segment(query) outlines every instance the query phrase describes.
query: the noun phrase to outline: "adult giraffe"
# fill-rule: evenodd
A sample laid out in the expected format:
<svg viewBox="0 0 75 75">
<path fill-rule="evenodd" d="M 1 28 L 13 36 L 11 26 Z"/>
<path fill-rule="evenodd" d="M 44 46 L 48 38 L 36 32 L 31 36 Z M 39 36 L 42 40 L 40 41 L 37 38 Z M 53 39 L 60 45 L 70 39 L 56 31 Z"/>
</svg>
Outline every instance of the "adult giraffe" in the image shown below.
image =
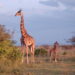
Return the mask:
<svg viewBox="0 0 75 75">
<path fill-rule="evenodd" d="M 26 30 L 24 24 L 24 17 L 23 12 L 24 11 L 20 10 L 14 15 L 16 16 L 20 16 L 21 18 L 20 26 L 21 34 L 21 40 L 20 38 L 21 42 L 21 45 L 23 54 L 24 56 L 24 49 L 23 48 L 25 45 L 26 49 L 26 54 L 27 60 L 26 58 L 27 61 L 27 65 L 29 62 L 28 53 L 28 49 L 30 49 L 31 55 L 33 59 L 32 60 L 34 63 L 34 54 L 35 42 L 32 36 L 29 35 Z M 22 63 L 24 61 L 22 57 Z"/>
</svg>

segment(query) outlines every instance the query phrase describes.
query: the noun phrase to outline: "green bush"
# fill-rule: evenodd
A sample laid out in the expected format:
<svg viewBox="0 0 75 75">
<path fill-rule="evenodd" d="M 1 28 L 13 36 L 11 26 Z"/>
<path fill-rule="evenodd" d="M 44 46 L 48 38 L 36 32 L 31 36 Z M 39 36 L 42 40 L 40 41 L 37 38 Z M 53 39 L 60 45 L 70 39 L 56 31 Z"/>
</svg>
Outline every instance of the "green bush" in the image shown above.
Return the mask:
<svg viewBox="0 0 75 75">
<path fill-rule="evenodd" d="M 66 55 L 67 53 L 68 52 L 63 52 L 62 56 L 63 55 Z"/>
<path fill-rule="evenodd" d="M 0 59 L 4 59 L 3 58 L 11 60 L 16 60 L 21 59 L 22 55 L 20 49 L 19 49 L 16 47 L 10 47 L 4 48 L 5 47 L 1 48 L 0 49 Z"/>
<path fill-rule="evenodd" d="M 42 48 L 37 48 L 35 51 L 35 55 L 37 56 L 41 55 L 39 56 L 46 56 L 47 54 L 47 50 L 46 50 Z"/>
<path fill-rule="evenodd" d="M 21 58 L 21 53 L 19 49 L 19 47 L 18 49 L 15 45 L 15 41 L 12 40 L 12 33 L 7 31 L 10 31 L 6 29 L 4 25 L 0 25 L 0 59 L 4 59 L 17 60 Z"/>
<path fill-rule="evenodd" d="M 13 50 L 10 51 L 7 55 L 7 59 L 13 60 L 17 60 L 21 59 L 22 55 L 20 50 L 19 49 L 14 47 Z"/>
</svg>

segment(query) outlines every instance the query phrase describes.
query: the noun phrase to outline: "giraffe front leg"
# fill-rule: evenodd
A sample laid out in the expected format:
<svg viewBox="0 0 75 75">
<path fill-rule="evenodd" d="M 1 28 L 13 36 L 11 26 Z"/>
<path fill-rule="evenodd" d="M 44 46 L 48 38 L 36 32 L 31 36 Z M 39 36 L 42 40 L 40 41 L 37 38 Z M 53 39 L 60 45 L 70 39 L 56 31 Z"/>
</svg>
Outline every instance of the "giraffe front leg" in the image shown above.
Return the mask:
<svg viewBox="0 0 75 75">
<path fill-rule="evenodd" d="M 54 61 L 57 62 L 57 54 L 55 50 L 54 55 Z"/>
<path fill-rule="evenodd" d="M 23 55 L 24 51 L 24 46 L 22 37 L 20 38 L 21 46 L 21 52 Z"/>
<path fill-rule="evenodd" d="M 34 57 L 34 46 L 32 44 L 31 49 L 31 57 L 33 64 L 35 62 Z"/>
<path fill-rule="evenodd" d="M 22 64 L 24 61 L 24 46 L 22 46 Z"/>
<path fill-rule="evenodd" d="M 29 63 L 28 52 L 28 46 L 26 46 L 26 61 L 28 65 Z"/>
</svg>

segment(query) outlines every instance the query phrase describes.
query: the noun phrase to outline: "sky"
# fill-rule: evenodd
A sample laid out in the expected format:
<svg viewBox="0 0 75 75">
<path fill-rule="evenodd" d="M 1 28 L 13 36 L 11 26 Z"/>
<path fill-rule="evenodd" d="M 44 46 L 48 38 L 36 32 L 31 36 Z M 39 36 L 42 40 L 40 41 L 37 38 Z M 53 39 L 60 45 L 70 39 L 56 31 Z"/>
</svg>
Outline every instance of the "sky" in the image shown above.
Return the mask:
<svg viewBox="0 0 75 75">
<path fill-rule="evenodd" d="M 74 35 L 75 35 L 75 7 L 75 0 L 0 0 L 0 24 L 5 25 L 7 29 L 11 29 L 10 30 L 15 32 L 14 37 L 13 35 L 13 39 L 17 42 L 17 45 L 20 45 L 20 36 L 21 38 L 20 29 L 20 17 L 16 17 L 14 16 L 16 12 L 20 9 L 22 9 L 24 13 L 24 16 L 25 26 L 29 35 L 30 35 L 35 38 L 36 45 L 41 45 L 46 44 L 51 45 L 56 41 L 58 41 L 60 45 L 61 44 L 69 44 L 66 41 Z"/>
</svg>

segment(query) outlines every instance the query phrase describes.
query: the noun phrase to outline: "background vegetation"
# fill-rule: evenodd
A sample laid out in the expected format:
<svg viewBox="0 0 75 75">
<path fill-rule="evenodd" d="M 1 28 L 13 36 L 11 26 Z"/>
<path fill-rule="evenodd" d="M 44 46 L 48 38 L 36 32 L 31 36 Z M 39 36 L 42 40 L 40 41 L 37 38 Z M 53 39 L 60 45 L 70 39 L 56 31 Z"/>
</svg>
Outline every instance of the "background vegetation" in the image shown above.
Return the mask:
<svg viewBox="0 0 75 75">
<path fill-rule="evenodd" d="M 8 59 L 13 61 L 14 59 L 14 61 L 20 59 L 21 57 L 21 53 L 19 49 L 19 47 L 18 49 L 15 45 L 15 43 L 12 39 L 12 32 L 10 32 L 10 31 L 6 29 L 4 25 L 0 25 L 0 59 L 4 59 L 4 60 Z"/>
<path fill-rule="evenodd" d="M 60 53 L 59 59 L 60 60 L 56 63 L 52 61 L 52 62 L 49 61 L 50 57 L 46 55 L 48 54 L 46 49 L 44 48 L 36 48 L 35 53 L 35 63 L 33 64 L 34 63 L 27 64 L 24 62 L 23 64 L 21 61 L 22 55 L 19 47 L 15 46 L 15 41 L 12 40 L 12 32 L 10 32 L 10 31 L 6 29 L 4 25 L 0 25 L 0 75 L 75 75 L 75 47 L 67 46 L 61 46 L 61 49 L 59 55 Z M 26 59 L 25 57 L 24 59 Z M 30 57 L 29 58 L 30 60 Z"/>
</svg>

